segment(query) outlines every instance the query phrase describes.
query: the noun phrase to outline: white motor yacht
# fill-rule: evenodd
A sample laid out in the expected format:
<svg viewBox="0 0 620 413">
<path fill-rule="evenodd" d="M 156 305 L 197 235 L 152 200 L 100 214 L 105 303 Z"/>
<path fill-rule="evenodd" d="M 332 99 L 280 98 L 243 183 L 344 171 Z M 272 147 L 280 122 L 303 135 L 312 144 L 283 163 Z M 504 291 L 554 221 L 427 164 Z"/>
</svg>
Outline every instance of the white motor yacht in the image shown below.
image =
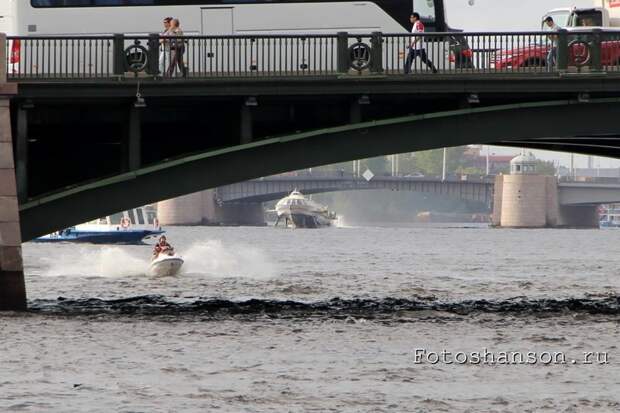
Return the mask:
<svg viewBox="0 0 620 413">
<path fill-rule="evenodd" d="M 301 228 L 317 228 L 330 226 L 336 218 L 335 214 L 329 212 L 327 207 L 304 197 L 305 196 L 296 189 L 276 204 L 275 211 L 277 215 L 276 227 L 283 220 L 286 227 L 291 226 Z"/>
</svg>

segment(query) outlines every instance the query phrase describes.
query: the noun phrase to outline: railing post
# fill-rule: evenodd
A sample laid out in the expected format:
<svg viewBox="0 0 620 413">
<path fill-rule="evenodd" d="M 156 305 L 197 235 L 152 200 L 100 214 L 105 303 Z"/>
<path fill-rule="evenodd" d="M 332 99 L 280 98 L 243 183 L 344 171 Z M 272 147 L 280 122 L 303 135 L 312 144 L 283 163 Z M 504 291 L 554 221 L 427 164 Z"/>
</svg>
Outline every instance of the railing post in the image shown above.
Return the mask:
<svg viewBox="0 0 620 413">
<path fill-rule="evenodd" d="M 125 41 L 124 34 L 114 34 L 113 39 L 113 63 L 114 75 L 123 76 L 126 70 L 125 49 Z"/>
<path fill-rule="evenodd" d="M 558 32 L 557 60 L 557 67 L 559 72 L 565 72 L 568 68 L 568 33 L 566 29 L 559 29 Z"/>
<path fill-rule="evenodd" d="M 591 60 L 591 72 L 598 72 L 602 71 L 602 63 L 601 59 L 602 55 L 602 29 L 593 29 L 592 40 L 590 44 Z"/>
<path fill-rule="evenodd" d="M 156 33 L 149 34 L 149 38 L 147 46 L 148 54 L 148 65 L 146 69 L 147 73 L 155 76 L 159 74 L 159 40 L 160 34 Z"/>
<path fill-rule="evenodd" d="M 349 58 L 348 43 L 348 32 L 337 32 L 337 72 L 343 74 L 348 73 L 350 64 Z"/>
<path fill-rule="evenodd" d="M 370 69 L 371 73 L 381 73 L 384 71 L 382 58 L 383 56 L 383 51 L 382 47 L 383 43 L 382 32 L 372 32 L 371 37 L 371 54 Z"/>
</svg>

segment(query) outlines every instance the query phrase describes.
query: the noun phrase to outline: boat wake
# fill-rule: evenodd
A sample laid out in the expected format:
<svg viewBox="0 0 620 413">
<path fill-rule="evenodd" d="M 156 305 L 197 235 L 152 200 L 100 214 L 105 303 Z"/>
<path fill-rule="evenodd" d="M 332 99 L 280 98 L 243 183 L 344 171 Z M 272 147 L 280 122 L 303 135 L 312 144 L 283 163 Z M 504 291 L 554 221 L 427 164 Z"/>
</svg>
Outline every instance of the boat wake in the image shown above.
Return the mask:
<svg viewBox="0 0 620 413">
<path fill-rule="evenodd" d="M 253 319 L 268 317 L 273 318 L 330 318 L 341 319 L 349 317 L 371 319 L 407 319 L 417 312 L 450 313 L 460 315 L 487 313 L 508 314 L 524 316 L 531 315 L 599 314 L 610 315 L 620 315 L 620 295 L 600 298 L 536 299 L 517 298 L 497 301 L 477 300 L 454 302 L 438 302 L 426 299 L 385 298 L 381 299 L 345 299 L 335 298 L 330 300 L 313 302 L 304 302 L 284 300 L 253 299 L 242 301 L 208 299 L 184 302 L 171 300 L 159 295 L 147 295 L 114 300 L 106 300 L 95 298 L 74 300 L 60 297 L 56 300 L 33 300 L 29 305 L 30 311 L 37 313 L 71 315 L 97 315 L 101 314 L 136 315 L 199 315 L 218 319 L 231 317 Z"/>
<path fill-rule="evenodd" d="M 93 246 L 79 246 L 71 245 L 71 252 L 55 250 L 41 259 L 43 265 L 27 270 L 30 274 L 55 277 L 98 277 L 115 278 L 141 276 L 149 276 L 149 267 L 151 263 L 151 250 L 143 246 L 108 246 L 93 248 Z M 212 278 L 248 278 L 262 280 L 267 280 L 278 276 L 279 272 L 275 264 L 258 248 L 242 245 L 225 245 L 221 242 L 214 240 L 196 243 L 186 249 L 181 247 L 179 254 L 185 261 L 180 273 Z"/>
<path fill-rule="evenodd" d="M 277 267 L 264 252 L 257 248 L 243 245 L 225 245 L 220 241 L 214 240 L 193 244 L 183 255 L 185 263 L 183 272 L 187 273 L 216 278 L 247 278 L 265 280 L 277 277 L 279 273 Z"/>
<path fill-rule="evenodd" d="M 72 253 L 51 254 L 48 258 L 41 258 L 47 264 L 43 271 L 35 271 L 44 276 L 103 277 L 115 278 L 141 275 L 145 274 L 151 258 L 140 258 L 126 250 L 125 248 L 117 246 L 106 246 L 95 250 L 86 246 L 72 248 Z"/>
</svg>

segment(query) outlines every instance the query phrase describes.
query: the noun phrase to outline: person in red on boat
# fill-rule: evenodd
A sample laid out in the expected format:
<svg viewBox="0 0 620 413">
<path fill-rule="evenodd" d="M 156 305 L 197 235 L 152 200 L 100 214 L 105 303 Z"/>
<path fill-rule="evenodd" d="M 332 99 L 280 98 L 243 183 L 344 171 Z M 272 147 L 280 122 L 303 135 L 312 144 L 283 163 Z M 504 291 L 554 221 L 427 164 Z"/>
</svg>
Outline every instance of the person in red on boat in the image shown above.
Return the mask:
<svg viewBox="0 0 620 413">
<path fill-rule="evenodd" d="M 173 255 L 174 253 L 174 249 L 167 241 L 166 237 L 163 234 L 159 239 L 157 244 L 155 245 L 153 253 L 154 258 L 158 257 L 160 253 L 166 253 L 169 255 Z"/>
</svg>

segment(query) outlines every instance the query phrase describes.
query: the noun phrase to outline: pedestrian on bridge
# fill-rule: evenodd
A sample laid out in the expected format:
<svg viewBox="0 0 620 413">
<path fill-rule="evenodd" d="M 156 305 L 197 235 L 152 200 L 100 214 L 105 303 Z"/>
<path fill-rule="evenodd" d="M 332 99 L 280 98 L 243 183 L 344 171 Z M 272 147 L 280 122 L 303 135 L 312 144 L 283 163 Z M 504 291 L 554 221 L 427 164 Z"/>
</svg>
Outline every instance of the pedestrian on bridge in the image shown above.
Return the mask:
<svg viewBox="0 0 620 413">
<path fill-rule="evenodd" d="M 420 57 L 421 61 L 427 65 L 427 67 L 431 69 L 433 73 L 438 73 L 432 61 L 428 59 L 424 45 L 425 40 L 423 36 L 412 36 L 408 48 L 408 52 L 405 64 L 404 72 L 407 74 L 411 73 L 411 67 L 414 60 L 418 57 Z M 412 30 L 413 34 L 425 32 L 425 27 L 420 18 L 419 13 L 415 12 L 410 17 L 410 21 L 413 25 Z"/>
<path fill-rule="evenodd" d="M 550 34 L 549 38 L 551 42 L 551 46 L 548 51 L 546 61 L 546 66 L 548 71 L 552 71 L 557 62 L 557 54 L 558 34 Z M 551 16 L 547 16 L 544 21 L 549 30 L 553 32 L 557 32 L 559 28 Z"/>
<path fill-rule="evenodd" d="M 160 43 L 159 68 L 159 73 L 163 75 L 166 71 L 167 66 L 166 62 L 169 62 L 171 57 L 170 46 L 170 42 L 166 39 L 170 34 L 170 29 L 172 17 L 165 17 L 163 21 L 164 31 L 160 35 Z"/>
<path fill-rule="evenodd" d="M 171 59 L 167 74 L 170 78 L 176 72 L 177 67 L 183 77 L 187 77 L 187 70 L 184 63 L 185 42 L 184 38 L 184 34 L 180 26 L 180 22 L 178 18 L 174 18 L 171 22 L 170 31 L 170 41 Z"/>
</svg>

